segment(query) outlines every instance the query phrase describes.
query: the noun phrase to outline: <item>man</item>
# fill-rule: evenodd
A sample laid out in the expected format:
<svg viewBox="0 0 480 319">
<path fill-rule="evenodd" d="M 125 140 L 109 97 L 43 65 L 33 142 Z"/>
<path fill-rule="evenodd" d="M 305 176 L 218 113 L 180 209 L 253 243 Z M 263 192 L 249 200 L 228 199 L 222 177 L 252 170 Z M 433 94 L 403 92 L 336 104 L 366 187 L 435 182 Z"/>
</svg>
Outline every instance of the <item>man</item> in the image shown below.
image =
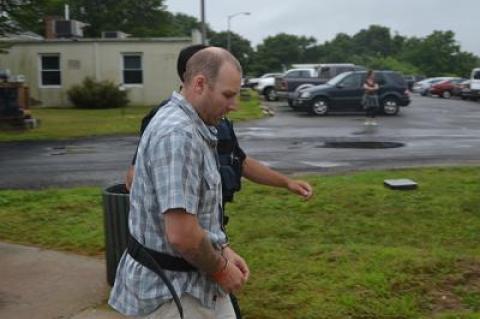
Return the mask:
<svg viewBox="0 0 480 319">
<path fill-rule="evenodd" d="M 170 259 L 179 260 L 195 269 L 190 271 L 164 270 L 165 280 L 132 256 L 130 250 L 122 256 L 118 266 L 116 279 L 109 301 L 110 305 L 123 314 L 133 316 L 148 316 L 152 318 L 179 318 L 178 305 L 171 297 L 179 296 L 185 318 L 236 318 L 228 294 L 240 290 L 248 279 L 250 270 L 244 260 L 226 245 L 227 239 L 222 227 L 221 185 L 216 154 L 216 133 L 214 128 L 225 115 L 236 108 L 236 98 L 240 90 L 241 68 L 237 60 L 228 52 L 219 48 L 210 47 L 195 54 L 187 63 L 184 86 L 181 94 L 173 93 L 169 103 L 160 109 L 146 129 L 139 145 L 130 199 L 129 229 L 133 238 L 142 247 L 159 252 Z"/>
</svg>

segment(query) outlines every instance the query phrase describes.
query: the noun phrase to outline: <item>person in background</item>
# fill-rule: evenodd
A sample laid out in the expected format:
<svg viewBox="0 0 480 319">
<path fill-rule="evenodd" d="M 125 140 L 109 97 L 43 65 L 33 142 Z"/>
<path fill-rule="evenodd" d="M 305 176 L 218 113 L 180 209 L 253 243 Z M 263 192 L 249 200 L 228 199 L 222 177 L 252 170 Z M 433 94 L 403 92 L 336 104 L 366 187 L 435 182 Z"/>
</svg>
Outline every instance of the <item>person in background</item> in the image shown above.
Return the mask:
<svg viewBox="0 0 480 319">
<path fill-rule="evenodd" d="M 379 105 L 378 95 L 377 94 L 379 87 L 374 78 L 374 74 L 372 70 L 369 70 L 365 81 L 363 85 L 364 92 L 363 101 L 363 106 L 366 112 L 367 119 L 366 117 L 365 125 L 378 125 L 375 119 L 378 111 Z"/>
</svg>

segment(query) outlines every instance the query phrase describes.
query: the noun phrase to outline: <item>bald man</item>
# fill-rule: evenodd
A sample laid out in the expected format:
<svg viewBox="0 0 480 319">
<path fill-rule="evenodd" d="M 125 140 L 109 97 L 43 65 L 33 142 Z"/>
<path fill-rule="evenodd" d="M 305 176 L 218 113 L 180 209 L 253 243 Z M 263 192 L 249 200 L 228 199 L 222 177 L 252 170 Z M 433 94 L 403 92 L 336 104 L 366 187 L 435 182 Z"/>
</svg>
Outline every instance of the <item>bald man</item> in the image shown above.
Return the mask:
<svg viewBox="0 0 480 319">
<path fill-rule="evenodd" d="M 174 92 L 169 103 L 160 109 L 146 129 L 139 145 L 130 199 L 129 229 L 136 246 L 130 247 L 120 260 L 114 285 L 109 302 L 112 307 L 125 315 L 149 318 L 236 318 L 228 293 L 240 290 L 249 278 L 249 269 L 245 261 L 229 247 L 223 227 L 221 181 L 217 166 L 215 127 L 226 114 L 236 109 L 237 97 L 240 91 L 241 67 L 237 60 L 227 51 L 219 48 L 209 47 L 195 54 L 187 63 L 184 86 L 181 94 Z M 138 255 L 138 248 L 155 252 L 153 263 L 164 269 L 161 276 Z"/>
</svg>

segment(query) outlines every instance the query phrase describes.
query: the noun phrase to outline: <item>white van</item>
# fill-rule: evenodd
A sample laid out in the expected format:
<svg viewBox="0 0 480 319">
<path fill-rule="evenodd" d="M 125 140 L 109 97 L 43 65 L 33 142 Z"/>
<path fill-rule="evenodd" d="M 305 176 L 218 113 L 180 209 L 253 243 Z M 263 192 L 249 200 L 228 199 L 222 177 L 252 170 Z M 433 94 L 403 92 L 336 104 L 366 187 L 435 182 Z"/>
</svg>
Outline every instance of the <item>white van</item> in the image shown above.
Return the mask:
<svg viewBox="0 0 480 319">
<path fill-rule="evenodd" d="M 480 97 L 480 68 L 474 68 L 472 71 L 470 79 L 471 80 L 470 84 L 470 88 L 474 96 Z"/>
</svg>

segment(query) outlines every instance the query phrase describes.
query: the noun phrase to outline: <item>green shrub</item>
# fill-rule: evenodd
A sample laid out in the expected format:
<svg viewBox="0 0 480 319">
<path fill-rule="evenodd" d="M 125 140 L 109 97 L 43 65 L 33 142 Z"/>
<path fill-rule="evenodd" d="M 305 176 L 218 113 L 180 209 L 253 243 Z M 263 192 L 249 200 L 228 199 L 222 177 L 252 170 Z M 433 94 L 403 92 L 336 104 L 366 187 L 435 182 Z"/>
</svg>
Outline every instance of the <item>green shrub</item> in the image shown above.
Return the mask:
<svg viewBox="0 0 480 319">
<path fill-rule="evenodd" d="M 126 91 L 119 90 L 119 89 L 113 82 L 107 81 L 96 81 L 89 77 L 84 79 L 81 85 L 73 85 L 67 92 L 69 99 L 74 106 L 80 108 L 100 109 L 109 108 L 114 108 L 126 106 L 129 102 Z"/>
</svg>

